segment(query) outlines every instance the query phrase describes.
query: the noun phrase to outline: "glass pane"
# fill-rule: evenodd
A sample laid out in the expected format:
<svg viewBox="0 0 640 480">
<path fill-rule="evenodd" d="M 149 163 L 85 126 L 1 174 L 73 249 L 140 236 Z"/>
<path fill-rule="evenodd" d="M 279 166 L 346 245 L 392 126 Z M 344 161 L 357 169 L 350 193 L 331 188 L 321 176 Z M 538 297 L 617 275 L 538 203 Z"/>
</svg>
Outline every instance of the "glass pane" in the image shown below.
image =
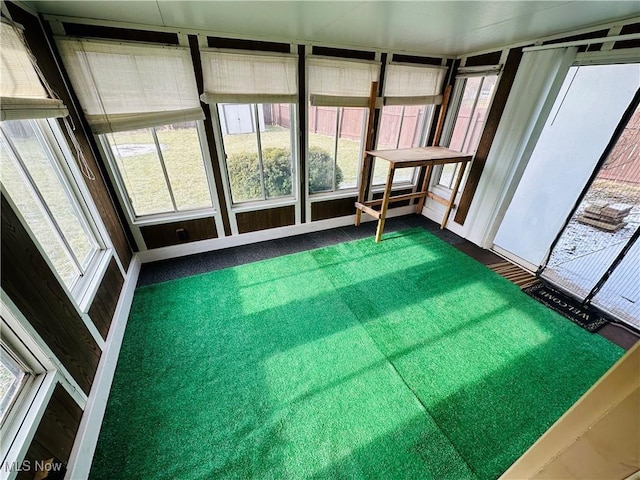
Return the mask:
<svg viewBox="0 0 640 480">
<path fill-rule="evenodd" d="M 0 419 L 4 419 L 5 415 L 10 408 L 15 398 L 19 392 L 22 381 L 26 373 L 18 363 L 2 348 L 0 351 Z"/>
<path fill-rule="evenodd" d="M 226 155 L 227 168 L 231 190 L 232 200 L 235 203 L 244 201 L 265 199 L 262 192 L 258 154 L 258 148 L 255 117 L 255 112 L 252 104 L 218 104 L 218 110 L 222 132 L 224 150 Z"/>
<path fill-rule="evenodd" d="M 637 281 L 640 276 L 640 241 L 636 240 L 620 263 L 609 278 L 604 284 L 602 288 L 595 296 L 592 303 L 596 306 L 607 311 L 637 328 L 640 328 L 640 282 Z M 640 205 L 640 202 L 635 205 Z"/>
<path fill-rule="evenodd" d="M 308 148 L 307 156 L 309 175 L 309 193 L 315 193 L 334 190 L 334 173 L 335 175 L 335 184 L 338 185 L 342 180 L 343 174 L 341 169 L 334 169 L 336 145 L 336 134 L 338 114 L 338 107 L 320 107 L 310 106 L 308 119 L 309 123 Z"/>
<path fill-rule="evenodd" d="M 421 139 L 428 106 L 383 106 L 380 127 L 378 134 L 377 149 L 413 148 L 421 146 Z M 374 168 L 373 185 L 385 184 L 389 165 L 386 161 L 376 161 Z M 398 169 L 394 176 L 394 183 L 404 183 L 413 182 L 415 172 L 414 168 Z"/>
<path fill-rule="evenodd" d="M 149 128 L 125 132 L 118 132 L 106 135 L 133 209 L 136 216 L 140 216 L 174 211 L 173 207 L 162 169 L 153 137 Z"/>
<path fill-rule="evenodd" d="M 359 166 L 361 162 L 361 146 L 364 130 L 364 123 L 366 119 L 366 109 L 362 108 L 350 108 L 345 107 L 340 109 L 341 110 L 338 134 L 337 163 L 337 167 L 336 180 L 340 180 L 336 182 L 339 189 L 353 188 L 357 187 Z M 338 172 L 341 172 L 343 178 L 339 179 Z"/>
<path fill-rule="evenodd" d="M 48 216 L 37 199 L 9 147 L 0 135 L 0 161 L 2 169 L 2 184 L 25 220 L 54 267 L 66 285 L 71 288 L 80 274 L 69 253 L 53 226 Z M 14 129 L 12 136 L 27 135 L 29 129 L 21 129 L 23 122 L 4 122 L 3 131 Z M 34 149 L 38 147 L 31 145 Z M 27 148 L 23 144 L 23 149 Z"/>
<path fill-rule="evenodd" d="M 472 118 L 472 122 L 467 137 L 466 146 L 464 151 L 467 153 L 475 153 L 483 131 L 494 90 L 497 82 L 497 75 L 485 76 Z"/>
<path fill-rule="evenodd" d="M 482 77 L 473 77 L 466 79 L 461 102 L 458 112 L 449 147 L 454 150 L 467 152 L 466 147 L 468 146 L 467 131 L 472 129 L 473 122 L 477 121 L 474 115 L 474 106 L 482 81 Z"/>
<path fill-rule="evenodd" d="M 60 172 L 53 162 L 53 154 L 45 145 L 41 135 L 37 129 L 36 124 L 28 121 L 13 121 L 6 124 L 5 132 L 10 139 L 44 199 L 45 202 L 58 224 L 78 261 L 83 268 L 87 267 L 96 249 L 96 245 L 84 221 L 79 216 L 79 208 L 71 196 L 67 186 L 62 183 Z"/>
<path fill-rule="evenodd" d="M 466 79 L 461 103 L 450 143 L 449 148 L 471 154 L 475 154 L 483 130 L 490 104 L 497 81 L 497 74 L 484 77 L 473 77 Z M 457 164 L 450 164 L 442 167 L 440 179 L 438 183 L 450 189 L 461 166 Z"/>
<path fill-rule="evenodd" d="M 605 273 L 640 226 L 640 152 L 637 147 L 640 136 L 640 108 L 637 108 L 579 205 L 560 236 L 550 255 L 543 277 L 584 299 Z M 603 150 L 637 85 L 638 71 L 631 66 L 611 66 L 607 69 L 590 66 L 581 68 L 578 76 L 569 75 L 567 81 L 572 81 L 572 88 L 580 88 L 588 77 L 587 85 L 593 88 L 593 95 L 605 93 L 595 87 L 594 79 L 609 83 L 615 77 L 617 85 L 610 86 L 619 99 L 608 97 L 606 109 L 616 114 L 607 118 L 602 114 L 598 116 L 590 115 L 592 130 L 582 127 L 585 137 L 581 139 L 578 133 L 567 138 L 581 140 L 581 146 L 600 137 L 595 153 Z M 579 107 L 581 113 L 586 111 L 583 101 L 588 98 L 587 92 L 578 90 L 575 94 L 567 93 L 563 103 L 564 108 Z M 612 284 L 619 295 L 630 294 L 626 297 L 631 304 L 638 300 L 625 286 L 618 274 Z M 591 167 L 584 174 L 590 174 L 594 163 L 598 160 L 597 153 L 591 155 L 591 162 L 584 151 L 576 160 Z M 561 175 L 555 188 L 565 193 L 571 191 L 571 184 Z M 566 116 L 562 111 L 555 120 L 554 126 L 561 126 Z M 612 302 L 622 304 L 619 299 L 614 302 L 613 290 L 609 289 L 606 295 Z M 535 228 L 535 238 L 540 238 L 544 230 Z M 572 178 L 579 178 L 579 171 L 576 167 L 572 172 Z M 553 145 L 553 152 L 560 151 L 557 140 Z M 553 205 L 561 204 L 564 199 L 556 197 Z M 548 235 L 547 246 L 554 238 Z M 542 147 L 545 135 L 538 144 Z M 574 199 L 573 194 L 564 203 Z M 590 76 L 588 70 L 595 71 Z M 557 232 L 558 227 L 549 233 Z"/>
<path fill-rule="evenodd" d="M 178 211 L 211 207 L 212 203 L 195 121 L 177 124 L 169 125 L 155 128 L 158 140 Z"/>
<path fill-rule="evenodd" d="M 265 190 L 267 199 L 292 195 L 292 177 L 291 118 L 292 104 L 262 104 L 258 105 L 260 125 L 261 125 L 260 133 Z"/>
<path fill-rule="evenodd" d="M 457 169 L 455 164 L 448 164 L 442 166 L 441 174 L 440 177 L 439 184 L 448 188 L 451 188 L 453 184 L 453 180 Z"/>
</svg>

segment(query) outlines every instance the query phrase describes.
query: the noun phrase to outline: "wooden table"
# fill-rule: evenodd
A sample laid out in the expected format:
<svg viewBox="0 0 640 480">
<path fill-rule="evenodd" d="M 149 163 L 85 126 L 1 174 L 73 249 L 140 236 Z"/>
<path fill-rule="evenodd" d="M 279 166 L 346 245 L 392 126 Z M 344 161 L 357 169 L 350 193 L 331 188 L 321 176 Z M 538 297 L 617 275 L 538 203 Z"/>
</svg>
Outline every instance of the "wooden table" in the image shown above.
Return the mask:
<svg viewBox="0 0 640 480">
<path fill-rule="evenodd" d="M 468 162 L 472 161 L 472 155 L 467 154 L 442 147 L 422 147 L 416 148 L 389 150 L 375 150 L 367 151 L 364 158 L 358 200 L 355 204 L 356 210 L 355 226 L 360 224 L 362 212 L 366 213 L 378 219 L 378 225 L 376 233 L 376 242 L 381 242 L 388 206 L 390 202 L 417 198 L 419 201 L 415 212 L 420 213 L 424 204 L 424 200 L 428 193 L 430 173 L 434 165 L 440 165 L 456 163 L 463 164 L 460 168 L 450 197 L 446 205 L 446 211 L 441 224 L 441 230 L 445 227 Z M 395 196 L 391 196 L 392 187 L 395 170 L 401 168 L 422 167 L 427 166 L 423 183 L 419 192 Z M 372 164 L 374 157 L 390 162 L 383 198 L 379 200 L 365 201 L 365 194 L 367 190 L 367 182 L 371 177 Z M 371 207 L 382 205 L 379 211 Z"/>
</svg>

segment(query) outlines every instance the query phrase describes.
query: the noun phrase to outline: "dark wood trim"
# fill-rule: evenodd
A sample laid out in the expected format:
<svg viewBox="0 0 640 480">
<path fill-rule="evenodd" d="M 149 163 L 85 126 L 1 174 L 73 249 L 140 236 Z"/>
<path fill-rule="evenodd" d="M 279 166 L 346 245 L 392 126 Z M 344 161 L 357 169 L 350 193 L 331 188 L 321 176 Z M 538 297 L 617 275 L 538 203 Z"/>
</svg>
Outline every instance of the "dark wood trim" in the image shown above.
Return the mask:
<svg viewBox="0 0 640 480">
<path fill-rule="evenodd" d="M 17 479 L 33 479 L 36 472 L 35 469 L 36 461 L 43 462 L 52 458 L 57 462 L 61 462 L 65 470 L 68 463 L 73 445 L 81 420 L 83 412 L 62 385 L 57 384 L 25 456 L 25 460 L 29 461 L 30 469 L 25 469 L 18 473 Z"/>
<path fill-rule="evenodd" d="M 214 174 L 215 189 L 220 209 L 225 236 L 231 235 L 230 221 L 226 199 L 224 193 L 224 185 L 217 152 L 211 110 L 207 104 L 201 102 L 205 117 L 204 124 L 205 134 L 210 156 L 212 169 Z M 204 86 L 202 66 L 198 40 L 197 35 L 190 35 L 188 36 L 198 93 L 200 94 L 204 93 Z"/>
<path fill-rule="evenodd" d="M 92 303 L 89 309 L 88 314 L 103 338 L 106 340 L 113 318 L 122 288 L 124 284 L 124 279 L 114 259 L 111 260 Z"/>
<path fill-rule="evenodd" d="M 237 49 L 244 50 L 251 50 L 272 52 L 285 53 L 291 53 L 291 45 L 288 43 L 272 42 L 252 40 L 233 38 L 214 37 L 208 36 L 207 39 L 207 45 L 211 48 Z"/>
<path fill-rule="evenodd" d="M 92 25 L 68 22 L 63 22 L 63 26 L 67 35 L 81 37 L 99 38 L 113 40 L 133 41 L 174 45 L 179 45 L 179 39 L 177 33 L 166 32 L 162 32 L 115 27 Z"/>
<path fill-rule="evenodd" d="M 298 145 L 299 199 L 299 204 L 301 215 L 301 223 L 306 223 L 307 179 L 307 165 L 306 146 L 308 131 L 308 124 L 306 114 L 308 111 L 308 105 L 306 87 L 306 68 L 305 57 L 306 49 L 305 45 L 298 45 L 297 49 L 298 53 L 298 103 L 296 107 L 298 130 L 299 135 L 298 140 Z"/>
<path fill-rule="evenodd" d="M 474 56 L 468 57 L 467 58 L 464 66 L 487 66 L 498 65 L 502 54 L 502 50 L 497 51 Z"/>
<path fill-rule="evenodd" d="M 393 54 L 392 61 L 397 62 L 406 63 L 410 63 L 426 65 L 434 65 L 438 66 L 442 65 L 442 57 L 424 57 L 411 55 L 399 54 Z"/>
<path fill-rule="evenodd" d="M 158 248 L 214 238 L 218 238 L 214 217 L 202 218 L 140 227 L 140 230 L 146 244 L 149 249 Z"/>
<path fill-rule="evenodd" d="M 1 194 L 1 279 L 2 287 L 53 353 L 67 369 L 85 393 L 89 393 L 99 362 L 101 351 L 66 293 L 5 197 Z"/>
<path fill-rule="evenodd" d="M 295 205 L 286 206 L 248 212 L 241 212 L 236 214 L 236 218 L 239 234 L 256 231 L 293 225 L 295 224 Z"/>
<path fill-rule="evenodd" d="M 312 48 L 312 55 L 318 55 L 342 58 L 356 59 L 367 60 L 375 60 L 376 53 L 372 51 L 365 51 L 330 47 L 314 46 Z"/>
<path fill-rule="evenodd" d="M 469 209 L 477 188 L 501 118 L 522 57 L 522 48 L 510 50 L 491 106 L 467 180 L 454 219 L 457 224 L 464 225 Z"/>
<path fill-rule="evenodd" d="M 606 29 L 575 35 L 570 36 L 543 42 L 543 45 L 547 45 L 552 44 L 589 39 L 594 38 L 607 37 L 609 30 L 607 29 Z M 584 45 L 578 46 L 578 52 L 592 51 L 597 51 L 601 49 L 602 43 L 598 43 L 596 44 L 588 45 Z"/>
</svg>

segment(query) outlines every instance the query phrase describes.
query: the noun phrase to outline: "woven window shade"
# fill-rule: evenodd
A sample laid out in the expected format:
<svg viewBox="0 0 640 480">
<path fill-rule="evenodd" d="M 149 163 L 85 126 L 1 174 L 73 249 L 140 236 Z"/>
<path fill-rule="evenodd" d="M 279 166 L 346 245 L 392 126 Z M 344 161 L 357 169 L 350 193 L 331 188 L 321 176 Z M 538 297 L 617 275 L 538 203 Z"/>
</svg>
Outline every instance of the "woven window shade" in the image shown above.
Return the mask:
<svg viewBox="0 0 640 480">
<path fill-rule="evenodd" d="M 21 32 L 17 28 L 0 21 L 0 34 L 2 41 L 2 47 L 0 51 L 0 120 L 12 120 L 63 117 L 67 116 L 68 112 L 61 100 L 50 98 L 42 84 L 32 62 L 30 53 L 24 43 Z"/>
<path fill-rule="evenodd" d="M 95 134 L 114 132 L 205 119 L 201 108 L 189 48 L 149 45 L 78 39 L 58 38 L 57 42 L 66 68 L 87 120 Z"/>
<path fill-rule="evenodd" d="M 442 86 L 445 76 L 446 68 L 442 67 L 428 66 L 416 66 L 390 63 L 387 68 L 386 73 L 384 92 L 384 105 L 413 105 L 440 104 L 442 101 Z"/>
<path fill-rule="evenodd" d="M 297 103 L 297 55 L 262 55 L 224 52 L 209 50 L 202 50 L 201 54 L 203 70 L 205 93 L 200 97 L 204 103 Z"/>
<path fill-rule="evenodd" d="M 367 107 L 371 84 L 378 81 L 380 70 L 379 64 L 374 62 L 363 62 L 335 59 L 307 57 L 310 100 L 313 106 L 340 106 Z"/>
</svg>

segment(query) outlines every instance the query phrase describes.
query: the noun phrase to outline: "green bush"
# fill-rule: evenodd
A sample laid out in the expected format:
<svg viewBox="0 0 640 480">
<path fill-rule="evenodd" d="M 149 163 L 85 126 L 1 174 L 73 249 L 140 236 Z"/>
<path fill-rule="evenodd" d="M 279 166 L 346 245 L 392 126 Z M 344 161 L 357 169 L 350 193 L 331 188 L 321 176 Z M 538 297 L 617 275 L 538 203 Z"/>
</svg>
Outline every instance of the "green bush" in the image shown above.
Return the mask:
<svg viewBox="0 0 640 480">
<path fill-rule="evenodd" d="M 291 156 L 289 149 L 271 147 L 273 148 L 265 148 L 263 152 L 263 162 L 265 189 L 267 198 L 273 198 L 292 194 Z"/>
<path fill-rule="evenodd" d="M 228 157 L 228 169 L 233 197 L 234 201 L 253 200 L 262 198 L 258 157 L 256 153 L 244 152 Z M 266 197 L 271 198 L 290 195 L 292 191 L 291 164 L 290 152 L 283 148 L 266 148 L 263 152 L 263 165 Z"/>
<path fill-rule="evenodd" d="M 233 198 L 234 202 L 258 199 L 262 198 L 258 157 L 256 153 L 243 152 L 229 157 L 227 163 Z M 284 148 L 265 148 L 262 156 L 266 197 L 271 198 L 292 195 L 291 155 L 289 150 Z M 310 182 L 309 188 L 312 193 L 333 189 L 333 183 L 331 178 L 333 171 L 333 161 L 329 153 L 317 147 L 311 147 L 308 155 Z M 335 177 L 337 186 L 342 181 L 343 175 L 341 169 L 336 165 Z"/>
<path fill-rule="evenodd" d="M 332 177 L 334 164 L 331 155 L 326 151 L 317 147 L 311 147 L 308 152 L 309 180 L 309 191 L 312 193 L 325 191 L 333 189 Z M 339 166 L 335 164 L 335 185 L 339 186 L 343 179 L 343 174 Z"/>
</svg>

